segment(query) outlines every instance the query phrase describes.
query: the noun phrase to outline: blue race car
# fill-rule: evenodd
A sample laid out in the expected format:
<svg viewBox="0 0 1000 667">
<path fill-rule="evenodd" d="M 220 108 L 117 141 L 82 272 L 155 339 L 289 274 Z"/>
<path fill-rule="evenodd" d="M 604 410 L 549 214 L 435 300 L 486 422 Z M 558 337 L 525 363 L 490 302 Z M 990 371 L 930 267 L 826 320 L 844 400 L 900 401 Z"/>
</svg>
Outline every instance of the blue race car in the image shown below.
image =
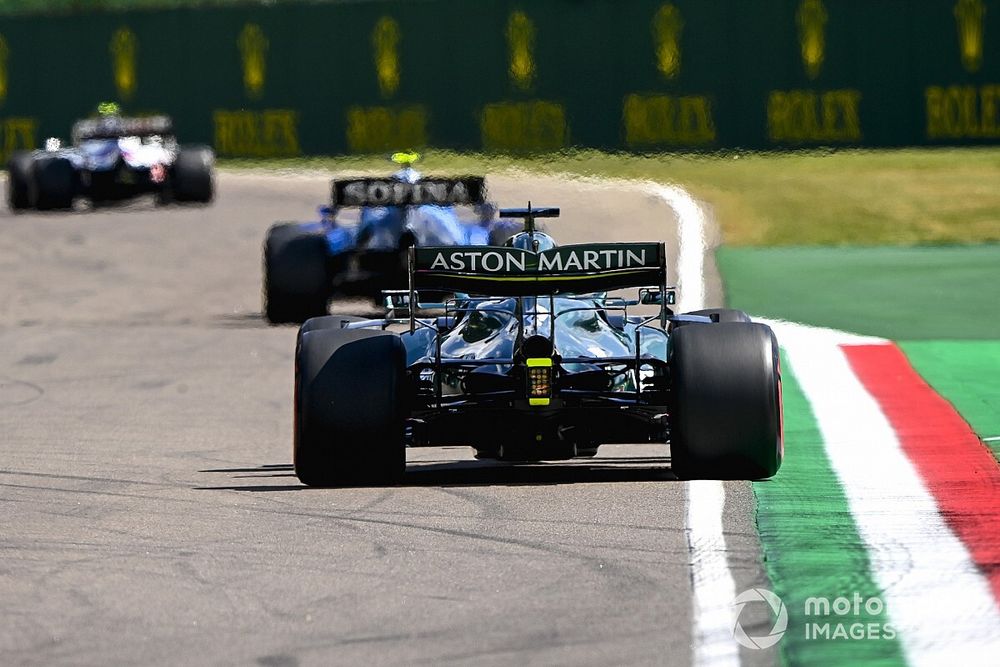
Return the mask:
<svg viewBox="0 0 1000 667">
<path fill-rule="evenodd" d="M 382 290 L 406 287 L 408 249 L 412 246 L 478 246 L 502 244 L 517 228 L 516 223 L 494 219 L 495 208 L 488 201 L 483 177 L 425 178 L 412 167 L 416 154 L 394 154 L 393 159 L 403 167 L 389 178 L 362 178 L 333 181 L 331 204 L 319 207 L 320 219 L 313 222 L 276 223 L 269 229 L 264 244 L 263 312 L 270 323 L 301 323 L 310 318 L 327 314 L 328 302 L 333 297 L 360 297 L 378 300 Z M 359 214 L 351 217 L 349 209 L 361 209 Z"/>
<path fill-rule="evenodd" d="M 72 127 L 72 146 L 63 146 L 59 139 L 49 138 L 43 150 L 16 152 L 8 162 L 8 204 L 13 211 L 35 208 L 40 210 L 69 209 L 77 197 L 83 197 L 95 204 L 126 199 L 149 193 L 156 195 L 162 204 L 171 201 L 210 202 L 214 195 L 213 176 L 214 155 L 210 148 L 203 146 L 180 147 L 175 139 L 170 118 L 163 116 L 133 118 L 122 117 L 116 104 L 106 103 L 99 106 L 100 116 L 79 121 Z"/>
</svg>

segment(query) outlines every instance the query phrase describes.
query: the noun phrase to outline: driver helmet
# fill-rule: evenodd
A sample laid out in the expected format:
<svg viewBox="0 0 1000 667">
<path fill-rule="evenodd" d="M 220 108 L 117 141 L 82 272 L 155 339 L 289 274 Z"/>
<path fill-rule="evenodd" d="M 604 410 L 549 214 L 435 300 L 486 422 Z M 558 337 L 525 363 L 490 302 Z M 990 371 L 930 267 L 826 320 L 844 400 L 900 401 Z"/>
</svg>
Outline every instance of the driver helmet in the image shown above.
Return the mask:
<svg viewBox="0 0 1000 667">
<path fill-rule="evenodd" d="M 111 101 L 105 101 L 98 104 L 97 111 L 98 116 L 103 117 L 116 117 L 121 115 L 120 105 L 118 103 Z"/>
<path fill-rule="evenodd" d="M 410 183 L 414 183 L 421 179 L 421 174 L 411 166 L 420 159 L 419 153 L 412 151 L 402 151 L 391 154 L 390 160 L 402 167 L 392 175 L 392 178 L 399 181 Z"/>
<path fill-rule="evenodd" d="M 99 127 L 105 132 L 113 132 L 120 131 L 123 123 L 120 105 L 112 101 L 105 101 L 98 104 L 97 109 Z"/>
<path fill-rule="evenodd" d="M 521 232 L 514 235 L 505 241 L 504 245 L 507 247 L 518 248 L 533 252 L 539 252 L 552 249 L 558 245 L 554 239 L 544 232 L 535 231 L 533 232 Z"/>
</svg>

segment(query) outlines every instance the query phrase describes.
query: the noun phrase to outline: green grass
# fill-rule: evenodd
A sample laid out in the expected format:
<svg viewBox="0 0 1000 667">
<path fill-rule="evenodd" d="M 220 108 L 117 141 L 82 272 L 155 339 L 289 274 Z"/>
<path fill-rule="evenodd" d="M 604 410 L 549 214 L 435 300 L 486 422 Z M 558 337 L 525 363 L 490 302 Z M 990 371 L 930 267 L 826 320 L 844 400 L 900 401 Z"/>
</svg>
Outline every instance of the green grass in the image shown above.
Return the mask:
<svg viewBox="0 0 1000 667">
<path fill-rule="evenodd" d="M 1000 148 L 956 148 L 821 152 L 638 156 L 587 151 L 524 158 L 496 157 L 440 151 L 428 152 L 420 167 L 429 172 L 488 172 L 509 168 L 610 177 L 649 179 L 682 185 L 709 206 L 722 231 L 724 244 L 735 246 L 968 244 L 1000 241 Z M 222 161 L 225 166 L 305 167 L 342 170 L 361 169 L 388 170 L 391 166 L 381 157 L 341 157 L 266 161 Z"/>
</svg>

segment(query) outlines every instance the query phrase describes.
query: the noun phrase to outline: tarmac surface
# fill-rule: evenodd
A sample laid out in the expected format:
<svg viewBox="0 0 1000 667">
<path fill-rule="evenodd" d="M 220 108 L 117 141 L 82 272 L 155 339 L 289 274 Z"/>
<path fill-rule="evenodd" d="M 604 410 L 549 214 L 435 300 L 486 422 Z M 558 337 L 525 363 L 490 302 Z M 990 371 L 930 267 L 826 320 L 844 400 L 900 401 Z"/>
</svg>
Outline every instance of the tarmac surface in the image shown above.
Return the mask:
<svg viewBox="0 0 1000 667">
<path fill-rule="evenodd" d="M 117 208 L 0 217 L 0 664 L 258 664 L 268 666 L 344 664 L 688 664 L 691 653 L 691 583 L 685 527 L 685 485 L 672 477 L 666 446 L 604 446 L 595 459 L 517 466 L 475 461 L 467 448 L 409 449 L 406 481 L 395 488 L 306 489 L 291 470 L 292 361 L 296 328 L 266 326 L 260 315 L 260 250 L 265 231 L 276 220 L 310 219 L 327 192 L 328 177 L 225 172 L 219 176 L 217 202 L 210 207 L 160 208 L 145 200 Z M 676 222 L 666 205 L 654 197 L 545 178 L 490 177 L 491 194 L 504 205 L 560 205 L 564 215 L 548 226 L 561 242 L 665 240 L 676 258 Z M 767 584 L 760 564 L 749 484 L 728 482 L 724 527 L 737 590 Z M 744 663 L 770 662 L 772 654 L 747 652 Z M 337 305 L 338 312 L 371 312 L 371 305 Z M 709 281 L 709 300 L 719 303 L 718 282 Z"/>
</svg>

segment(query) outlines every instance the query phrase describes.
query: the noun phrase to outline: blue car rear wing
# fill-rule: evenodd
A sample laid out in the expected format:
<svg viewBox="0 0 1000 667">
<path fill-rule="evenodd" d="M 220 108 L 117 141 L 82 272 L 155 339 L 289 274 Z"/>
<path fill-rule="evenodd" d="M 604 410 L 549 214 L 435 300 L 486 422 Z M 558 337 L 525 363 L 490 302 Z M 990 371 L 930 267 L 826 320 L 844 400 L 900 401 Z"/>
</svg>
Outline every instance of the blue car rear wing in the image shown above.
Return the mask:
<svg viewBox="0 0 1000 667">
<path fill-rule="evenodd" d="M 333 180 L 331 197 L 333 207 L 406 206 L 430 205 L 451 206 L 457 205 L 468 206 L 483 204 L 486 200 L 485 178 L 469 176 L 458 178 L 422 178 L 414 182 L 409 182 L 388 178 L 367 178 L 339 180 Z"/>
<path fill-rule="evenodd" d="M 582 294 L 624 288 L 666 284 L 666 254 L 664 243 L 597 243 L 563 246 L 538 252 L 506 247 L 411 247 L 409 265 L 411 292 L 428 289 L 488 296 L 542 296 L 566 293 Z"/>
</svg>

